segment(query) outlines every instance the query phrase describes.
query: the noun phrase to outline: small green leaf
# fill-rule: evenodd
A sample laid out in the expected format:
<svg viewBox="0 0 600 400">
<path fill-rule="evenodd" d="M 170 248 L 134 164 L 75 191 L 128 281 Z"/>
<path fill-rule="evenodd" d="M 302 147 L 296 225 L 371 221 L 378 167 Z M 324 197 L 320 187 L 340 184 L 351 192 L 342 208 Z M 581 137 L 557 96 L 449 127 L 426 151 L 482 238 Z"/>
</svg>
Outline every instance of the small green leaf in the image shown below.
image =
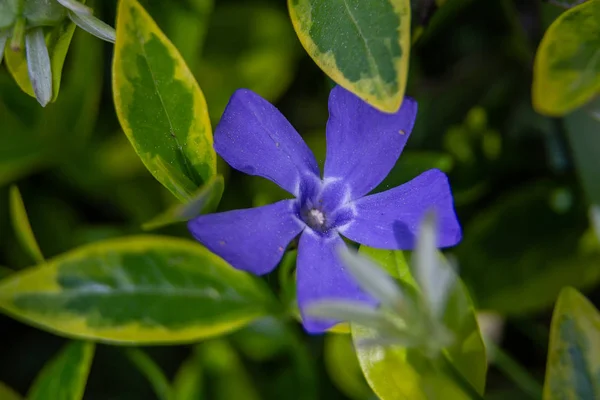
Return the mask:
<svg viewBox="0 0 600 400">
<path fill-rule="evenodd" d="M 90 15 L 94 12 L 88 7 L 76 0 L 55 0 L 59 3 L 64 7 L 75 13 Z"/>
<path fill-rule="evenodd" d="M 352 333 L 361 367 L 372 389 L 382 400 L 397 399 L 470 399 L 469 395 L 447 374 L 443 370 L 439 360 L 429 360 L 417 349 L 408 349 L 396 346 L 368 345 L 361 346 L 360 341 L 374 339 L 371 330 L 352 324 Z M 454 343 L 445 350 L 445 355 L 460 374 L 480 395 L 484 392 L 487 362 L 484 344 L 478 327 L 472 303 L 464 286 L 459 284 L 454 286 L 450 293 L 443 318 L 444 323 L 454 337 Z M 414 287 L 415 281 L 403 256 L 396 254 L 401 252 L 365 248 L 362 252 L 381 264 L 386 270 L 397 271 L 395 275 L 400 278 L 401 286 Z"/>
<path fill-rule="evenodd" d="M 203 397 L 203 373 L 201 363 L 195 352 L 185 360 L 176 373 L 172 386 L 173 388 L 173 400 L 201 400 Z"/>
<path fill-rule="evenodd" d="M 134 348 L 130 348 L 125 351 L 128 358 L 147 379 L 152 386 L 156 395 L 159 400 L 171 400 L 171 386 L 164 373 L 161 369 L 150 356 L 140 349 Z"/>
<path fill-rule="evenodd" d="M 34 28 L 27 32 L 25 36 L 25 44 L 28 74 L 35 96 L 39 103 L 44 107 L 49 103 L 52 97 L 52 75 L 50 58 L 44 35 L 43 28 Z"/>
<path fill-rule="evenodd" d="M 399 109 L 404 95 L 408 71 L 410 47 L 410 0 L 287 0 L 292 22 L 300 41 L 308 53 L 322 70 L 338 84 L 349 90 L 378 109 L 387 112 L 395 112 Z"/>
<path fill-rule="evenodd" d="M 121 0 L 117 15 L 117 35 L 113 65 L 113 90 L 117 115 L 125 133 L 145 165 L 158 181 L 170 190 L 180 200 L 185 201 L 189 198 L 172 185 L 181 181 L 166 170 L 157 166 L 158 159 L 178 171 L 197 187 L 216 174 L 216 155 L 212 146 L 213 141 L 206 103 L 199 87 L 180 54 L 136 0 Z M 187 181 L 179 186 L 187 187 Z"/>
<path fill-rule="evenodd" d="M 269 312 L 273 300 L 261 281 L 247 273 L 236 270 L 195 242 L 187 240 L 156 236 L 140 236 L 109 240 L 84 246 L 51 260 L 47 264 L 14 273 L 0 283 L 0 309 L 20 320 L 65 336 L 115 343 L 148 344 L 188 342 L 232 331 Z"/>
<path fill-rule="evenodd" d="M 372 392 L 366 382 L 362 374 L 356 353 L 353 347 L 351 337 L 347 335 L 339 334 L 329 334 L 325 336 L 324 351 L 324 356 L 326 369 L 331 379 L 342 392 L 350 398 L 357 400 L 365 400 L 372 396 Z"/>
<path fill-rule="evenodd" d="M 44 258 L 36 240 L 30 225 L 25 207 L 20 193 L 16 185 L 10 188 L 10 199 L 11 219 L 14 229 L 21 244 L 27 251 L 34 261 L 39 264 L 44 263 Z"/>
<path fill-rule="evenodd" d="M 535 58 L 533 88 L 532 87 L 533 104 L 538 112 L 552 116 L 562 116 L 585 104 L 600 91 L 600 18 L 600 0 L 592 0 L 572 8 L 560 15 L 547 30 L 541 42 Z"/>
<path fill-rule="evenodd" d="M 15 391 L 4 383 L 0 381 L 0 399 L 5 400 L 22 400 L 22 397 Z"/>
<path fill-rule="evenodd" d="M 54 358 L 47 363 L 35 380 L 29 391 L 27 398 L 29 400 L 45 400 L 49 399 L 66 400 L 79 400 L 83 398 L 88 376 L 94 353 L 94 344 L 90 342 L 75 341 L 70 343 Z"/>
<path fill-rule="evenodd" d="M 215 175 L 208 180 L 192 197 L 187 203 L 175 205 L 162 214 L 154 218 L 143 225 L 143 229 L 150 230 L 174 223 L 187 221 L 201 214 L 214 211 L 218 205 L 224 189 L 224 183 L 222 175 Z"/>
<path fill-rule="evenodd" d="M 573 288 L 566 287 L 561 292 L 553 314 L 543 399 L 548 400 L 576 399 L 581 400 L 592 400 L 600 398 L 600 313 L 583 295 Z"/>
<path fill-rule="evenodd" d="M 102 40 L 114 43 L 116 39 L 116 34 L 114 28 L 113 28 L 107 24 L 91 15 L 87 15 L 75 13 L 76 12 L 69 11 L 68 15 L 71 20 L 78 26 L 82 29 L 91 34 Z"/>
<path fill-rule="evenodd" d="M 69 21 L 66 21 L 51 29 L 45 36 L 45 40 L 49 55 L 52 78 L 52 93 L 50 101 L 55 101 L 58 96 L 61 84 L 63 67 L 65 60 L 75 29 L 75 24 Z M 21 89 L 32 97 L 36 97 L 29 76 L 26 55 L 24 51 L 14 51 L 6 46 L 5 53 L 7 68 Z"/>
</svg>

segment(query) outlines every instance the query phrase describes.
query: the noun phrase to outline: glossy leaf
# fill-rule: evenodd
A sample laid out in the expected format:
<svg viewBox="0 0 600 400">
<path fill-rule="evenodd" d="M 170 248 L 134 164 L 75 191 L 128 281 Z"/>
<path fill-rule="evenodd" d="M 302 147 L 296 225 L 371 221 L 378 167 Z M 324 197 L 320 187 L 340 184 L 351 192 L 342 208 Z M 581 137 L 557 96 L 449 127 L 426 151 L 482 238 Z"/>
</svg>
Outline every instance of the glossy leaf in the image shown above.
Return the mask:
<svg viewBox="0 0 600 400">
<path fill-rule="evenodd" d="M 594 240 L 587 242 L 585 233 L 589 224 L 588 211 L 575 191 L 546 181 L 529 183 L 496 199 L 490 206 L 472 219 L 464 228 L 463 241 L 456 249 L 462 277 L 472 291 L 479 308 L 492 310 L 503 314 L 520 315 L 549 307 L 555 300 L 562 287 L 569 285 L 579 288 L 587 288 L 600 281 L 600 245 Z"/>
<path fill-rule="evenodd" d="M 552 116 L 561 116 L 585 104 L 600 91 L 600 38 L 598 34 L 600 30 L 600 21 L 597 17 L 600 13 L 600 0 L 591 0 L 568 10 L 558 17 L 546 32 L 537 51 L 534 68 L 534 78 L 532 92 L 534 106 L 538 112 Z"/>
<path fill-rule="evenodd" d="M 203 373 L 201 363 L 197 355 L 194 353 L 186 359 L 177 371 L 172 385 L 173 389 L 173 400 L 200 400 L 204 397 L 202 396 L 203 384 Z"/>
<path fill-rule="evenodd" d="M 561 291 L 553 314 L 543 399 L 548 400 L 576 399 L 581 400 L 591 400 L 600 398 L 600 313 L 586 298 L 575 289 L 568 287 Z"/>
<path fill-rule="evenodd" d="M 11 218 L 14 229 L 21 244 L 36 263 L 43 263 L 44 259 L 30 225 L 25 207 L 20 193 L 17 186 L 12 186 L 10 190 L 10 200 Z"/>
<path fill-rule="evenodd" d="M 69 18 L 78 26 L 82 29 L 102 40 L 114 43 L 116 39 L 116 32 L 112 27 L 100 20 L 91 15 L 85 15 L 79 14 L 69 11 Z"/>
<path fill-rule="evenodd" d="M 317 64 L 331 79 L 380 110 L 388 112 L 396 112 L 400 106 L 404 95 L 408 71 L 410 47 L 410 0 L 287 0 L 292 22 L 302 45 Z"/>
<path fill-rule="evenodd" d="M 150 230 L 174 223 L 187 221 L 201 214 L 214 211 L 217 207 L 222 195 L 224 188 L 224 183 L 222 175 L 215 175 L 208 180 L 192 197 L 187 203 L 175 205 L 162 214 L 154 218 L 143 225 L 143 229 Z"/>
<path fill-rule="evenodd" d="M 181 194 L 179 187 L 189 187 L 188 181 L 193 182 L 196 188 L 216 174 L 216 155 L 213 149 L 211 127 L 203 94 L 180 54 L 136 0 L 124 0 L 119 3 L 117 18 L 117 36 L 113 66 L 113 90 L 116 109 L 122 128 L 145 165 L 154 176 L 178 198 L 183 201 L 188 200 L 193 193 Z M 170 173 L 171 168 L 188 179 L 185 183 L 178 175 Z M 169 169 L 159 167 L 161 162 L 165 165 L 169 165 Z"/>
<path fill-rule="evenodd" d="M 75 29 L 75 24 L 69 21 L 65 21 L 51 30 L 45 35 L 45 39 L 49 54 L 52 78 L 52 90 L 51 101 L 55 101 L 59 94 L 62 78 L 63 67 L 71 42 Z M 5 50 L 6 66 L 9 71 L 21 89 L 32 97 L 36 97 L 28 73 L 25 51 L 13 51 L 7 46 Z"/>
<path fill-rule="evenodd" d="M 130 348 L 125 351 L 128 358 L 147 379 L 152 386 L 156 395 L 159 400 L 171 400 L 171 387 L 169 382 L 161 369 L 148 354 L 140 349 L 134 348 Z"/>
<path fill-rule="evenodd" d="M 44 400 L 48 399 L 65 400 L 81 400 L 83 396 L 94 353 L 95 345 L 90 342 L 75 341 L 68 344 L 56 357 L 49 361 L 40 373 L 36 378 L 27 396 L 28 400 Z"/>
<path fill-rule="evenodd" d="M 370 345 L 359 345 L 362 340 L 374 338 L 370 329 L 352 325 L 352 333 L 361 367 L 372 389 L 382 400 L 395 399 L 471 399 L 470 395 L 449 375 L 440 360 L 429 360 L 417 349 L 408 349 L 396 346 Z M 454 344 L 444 350 L 444 355 L 470 386 L 480 394 L 484 392 L 487 362 L 484 344 L 478 327 L 473 305 L 463 285 L 455 285 L 450 294 L 443 318 L 444 323 L 454 337 Z M 415 282 L 410 270 L 403 257 L 392 251 L 362 247 L 361 251 L 389 271 L 397 271 L 401 286 L 414 288 Z"/>
<path fill-rule="evenodd" d="M 0 399 L 7 400 L 22 400 L 22 397 L 15 391 L 7 385 L 4 383 L 0 381 Z"/>
<path fill-rule="evenodd" d="M 14 317 L 47 330 L 71 337 L 87 338 L 105 342 L 146 344 L 188 342 L 228 332 L 240 327 L 268 312 L 271 299 L 259 280 L 244 272 L 236 270 L 195 242 L 159 236 L 141 236 L 110 240 L 81 247 L 54 259 L 44 265 L 13 274 L 0 283 L 0 308 Z"/>
</svg>

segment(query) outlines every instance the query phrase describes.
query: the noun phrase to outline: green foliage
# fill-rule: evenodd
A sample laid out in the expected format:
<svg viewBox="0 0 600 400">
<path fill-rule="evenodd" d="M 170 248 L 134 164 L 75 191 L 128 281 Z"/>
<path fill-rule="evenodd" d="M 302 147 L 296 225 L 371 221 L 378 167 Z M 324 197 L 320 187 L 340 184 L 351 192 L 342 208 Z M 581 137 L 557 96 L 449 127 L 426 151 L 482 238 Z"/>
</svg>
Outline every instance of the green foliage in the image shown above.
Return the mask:
<svg viewBox="0 0 600 400">
<path fill-rule="evenodd" d="M 10 203 L 12 223 L 22 246 L 26 249 L 29 254 L 34 261 L 39 264 L 44 262 L 44 258 L 38 245 L 31 228 L 21 194 L 16 186 L 12 186 L 10 189 Z"/>
<path fill-rule="evenodd" d="M 547 364 L 546 379 L 544 387 L 544 400 L 570 399 L 592 400 L 600 397 L 600 314 L 588 300 L 575 289 L 567 287 L 561 291 L 553 314 Z"/>
</svg>

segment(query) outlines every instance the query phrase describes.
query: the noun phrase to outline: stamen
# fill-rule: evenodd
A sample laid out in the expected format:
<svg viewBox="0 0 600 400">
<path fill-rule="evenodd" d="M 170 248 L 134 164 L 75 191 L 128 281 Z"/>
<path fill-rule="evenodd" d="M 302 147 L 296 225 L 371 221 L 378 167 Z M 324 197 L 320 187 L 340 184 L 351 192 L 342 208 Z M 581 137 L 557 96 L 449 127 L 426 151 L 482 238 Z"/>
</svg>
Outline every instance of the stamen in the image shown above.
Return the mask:
<svg viewBox="0 0 600 400">
<path fill-rule="evenodd" d="M 309 210 L 306 216 L 307 221 L 306 222 L 310 227 L 315 228 L 321 228 L 324 226 L 325 222 L 325 216 L 321 210 L 312 208 L 314 209 Z"/>
</svg>

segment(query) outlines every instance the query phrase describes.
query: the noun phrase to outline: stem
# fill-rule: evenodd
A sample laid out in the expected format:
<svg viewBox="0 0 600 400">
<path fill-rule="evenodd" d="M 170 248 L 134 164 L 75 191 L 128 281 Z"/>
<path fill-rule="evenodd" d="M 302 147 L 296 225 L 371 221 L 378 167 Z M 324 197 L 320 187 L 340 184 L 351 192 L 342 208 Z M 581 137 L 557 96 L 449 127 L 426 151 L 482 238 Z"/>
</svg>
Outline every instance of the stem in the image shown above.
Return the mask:
<svg viewBox="0 0 600 400">
<path fill-rule="evenodd" d="M 443 362 L 443 366 L 445 370 L 448 374 L 459 387 L 473 400 L 484 400 L 484 398 L 473 386 L 456 367 L 449 358 L 445 351 L 442 355 L 441 359 Z"/>
<path fill-rule="evenodd" d="M 23 46 L 24 41 L 26 22 L 24 17 L 18 17 L 14 25 L 12 35 L 10 46 L 13 51 L 17 52 L 21 50 Z"/>
<path fill-rule="evenodd" d="M 542 398 L 543 389 L 540 383 L 522 366 L 508 354 L 498 347 L 492 344 L 489 344 L 491 352 L 493 355 L 493 362 L 499 370 L 503 372 L 505 376 L 509 378 L 525 393 L 533 399 L 538 400 Z"/>
</svg>

